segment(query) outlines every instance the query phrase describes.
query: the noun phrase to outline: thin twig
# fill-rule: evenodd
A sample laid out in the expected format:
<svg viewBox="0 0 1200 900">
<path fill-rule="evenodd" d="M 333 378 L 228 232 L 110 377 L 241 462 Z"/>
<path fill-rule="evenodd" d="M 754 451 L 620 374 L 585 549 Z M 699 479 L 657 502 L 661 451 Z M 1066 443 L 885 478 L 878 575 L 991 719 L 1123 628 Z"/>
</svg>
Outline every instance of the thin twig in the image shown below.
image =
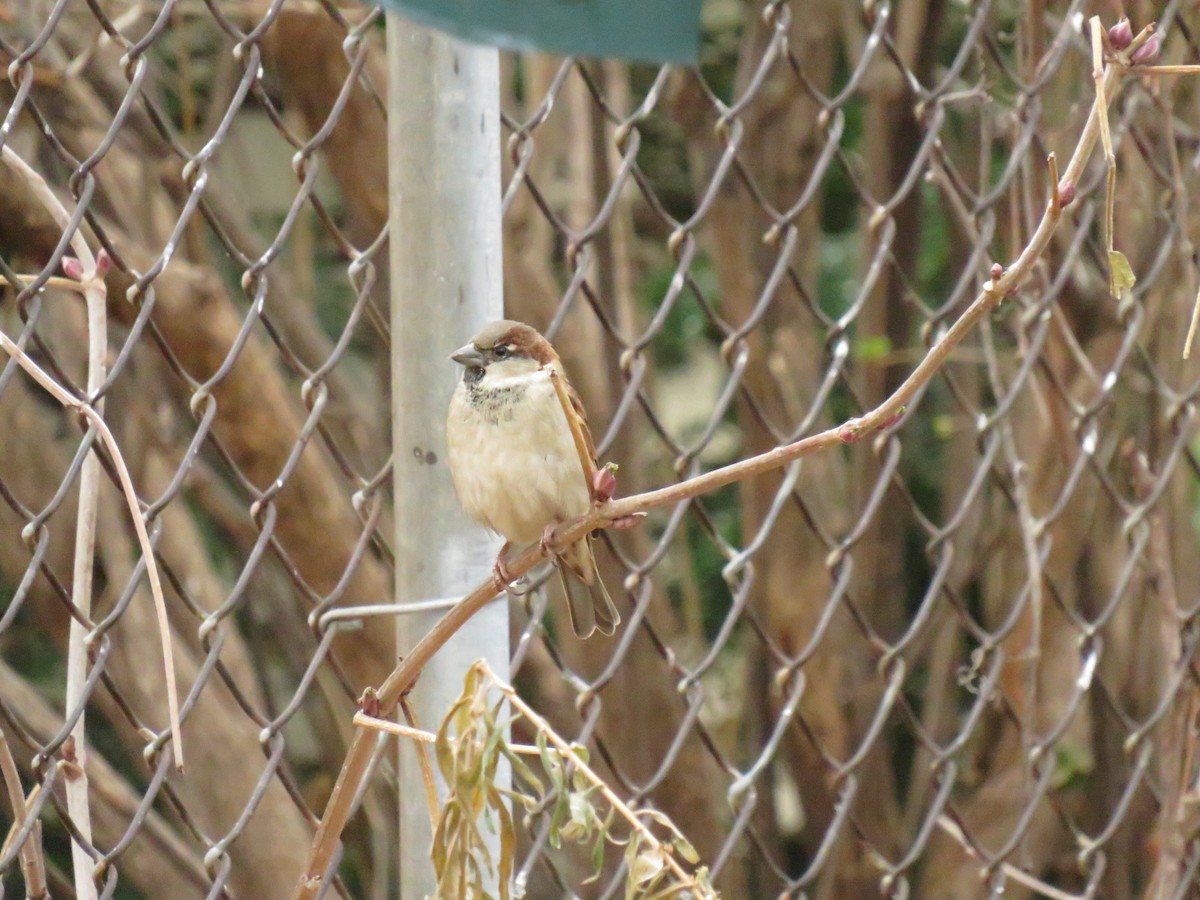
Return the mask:
<svg viewBox="0 0 1200 900">
<path fill-rule="evenodd" d="M 88 666 L 88 627 L 82 623 L 91 619 L 93 578 L 101 470 L 98 454 L 93 449 L 85 458 L 81 468 L 73 570 L 72 601 L 83 621 L 73 617 L 70 623 L 65 708 L 71 710 L 87 705 L 85 690 Z M 80 232 L 76 231 L 71 243 L 84 267 L 81 283 L 85 302 L 88 340 L 86 387 L 96 413 L 103 416 L 103 398 L 94 398 L 106 379 L 107 327 L 106 288 Z M 89 788 L 86 766 L 88 751 L 85 712 L 82 708 L 72 731 L 79 766 L 78 777 L 66 779 L 65 788 L 68 811 L 85 841 L 92 844 L 92 831 L 88 796 Z M 95 863 L 81 844 L 72 842 L 77 897 L 93 900 L 97 895 L 94 879 Z"/>
<path fill-rule="evenodd" d="M 420 728 L 401 724 L 390 720 L 376 718 L 360 711 L 354 717 L 352 721 L 355 726 L 367 728 L 410 739 L 422 744 L 431 744 L 436 742 L 438 735 Z M 540 757 L 543 751 L 535 745 L 523 744 L 507 744 L 507 749 L 518 755 Z M 456 738 L 450 738 L 451 745 L 455 743 Z"/>
<path fill-rule="evenodd" d="M 1198 288 L 1197 296 L 1195 301 L 1182 355 L 1185 360 L 1189 358 L 1200 321 L 1200 288 Z"/>
<path fill-rule="evenodd" d="M 48 287 L 80 293 L 82 294 L 85 288 L 82 282 L 74 279 L 61 276 L 52 276 L 44 282 L 44 287 Z M 39 276 L 19 274 L 15 278 L 27 284 L 33 283 Z"/>
<path fill-rule="evenodd" d="M 44 786 L 40 781 L 34 785 L 27 797 L 24 798 L 24 808 L 26 812 L 34 808 L 38 801 Z M 0 846 L 0 856 L 7 855 L 16 836 L 19 832 L 19 828 L 15 826 L 10 830 L 4 841 Z"/>
<path fill-rule="evenodd" d="M 938 340 L 899 388 L 870 412 L 834 428 L 672 485 L 601 504 L 588 514 L 570 521 L 557 528 L 554 541 L 548 546 L 535 545 L 507 565 L 515 579 L 543 561 L 552 550 L 566 547 L 593 531 L 610 526 L 616 520 L 657 508 L 682 502 L 782 467 L 793 460 L 854 441 L 889 425 L 920 392 L 964 338 L 1007 295 L 1017 290 L 1049 245 L 1065 207 L 1060 197 L 1050 196 L 1043 217 L 1019 256 L 999 277 L 985 283 L 976 299 Z M 308 863 L 293 896 L 294 900 L 313 900 L 321 890 L 323 877 L 354 807 L 354 798 L 369 769 L 374 736 L 361 729 L 354 737 L 313 841 Z M 497 595 L 499 587 L 490 577 L 444 615 L 401 661 L 375 693 L 381 715 L 390 716 L 401 696 L 408 692 L 429 660 L 464 624 Z M 1126 67 L 1120 62 L 1108 66 L 1103 83 L 1063 176 L 1063 184 L 1077 184 L 1096 142 L 1100 126 L 1100 110 L 1106 105 Z"/>
<path fill-rule="evenodd" d="M 1162 75 L 1187 75 L 1200 74 L 1200 65 L 1191 64 L 1193 65 L 1174 65 L 1140 66 L 1137 69 L 1137 74 Z"/>
<path fill-rule="evenodd" d="M 1090 20 L 1092 39 L 1091 45 L 1093 65 L 1093 77 L 1097 99 L 1103 94 L 1104 88 L 1105 69 L 1103 58 L 1106 46 L 1105 33 L 1098 16 L 1093 16 Z M 1100 134 L 1102 146 L 1106 162 L 1113 158 L 1111 134 L 1107 116 L 1107 109 L 1105 105 L 1100 106 Z"/>
<path fill-rule="evenodd" d="M 79 764 L 78 777 L 66 779 L 65 786 L 67 809 L 83 840 L 90 844 L 93 839 L 88 795 L 89 785 L 86 769 L 88 750 L 86 719 L 89 627 L 83 623 L 91 618 L 96 535 L 101 473 L 98 454 L 93 449 L 86 456 L 81 467 L 73 565 L 72 602 L 82 620 L 72 617 L 69 628 L 65 702 L 66 711 L 81 710 L 71 731 Z M 102 281 L 84 288 L 88 326 L 87 390 L 89 398 L 103 384 L 106 369 L 105 358 L 107 343 L 105 293 Z M 82 845 L 73 841 L 71 846 L 77 896 L 85 900 L 95 900 L 97 894 L 94 878 L 95 863 Z M 102 400 L 96 400 L 96 413 L 103 415 Z"/>
<path fill-rule="evenodd" d="M 1060 191 L 1060 179 L 1058 167 L 1057 156 L 1054 152 L 1048 153 L 1047 162 L 1051 191 L 1051 205 L 1060 206 L 1062 202 Z"/>
<path fill-rule="evenodd" d="M 37 822 L 31 830 L 20 850 L 21 867 L 25 882 L 27 900 L 42 900 L 49 897 L 46 882 L 45 866 L 41 843 L 41 825 Z M 0 728 L 0 774 L 3 778 L 12 811 L 13 823 L 6 844 L 22 829 L 29 808 L 23 792 L 17 767 L 4 732 Z"/>
<path fill-rule="evenodd" d="M 436 833 L 439 816 L 439 804 L 433 770 L 428 751 L 423 743 L 418 743 L 416 748 L 431 822 L 432 833 Z M 405 697 L 399 702 L 403 713 L 410 726 L 409 731 L 423 735 L 428 733 L 420 730 L 415 711 Z M 375 720 L 360 713 L 355 717 L 354 724 L 359 725 L 367 724 L 360 721 L 360 717 L 374 722 L 385 721 L 389 725 L 394 725 L 398 728 L 405 727 L 387 720 Z M 431 742 L 436 740 L 436 736 L 430 734 Z M 386 731 L 391 729 L 380 729 Z"/>
<path fill-rule="evenodd" d="M 1176 222 L 1189 222 L 1189 193 L 1184 184 L 1183 168 L 1179 153 L 1178 140 L 1175 130 L 1174 117 L 1166 114 L 1164 121 L 1173 185 L 1172 191 Z M 1196 278 L 1194 266 L 1190 272 L 1197 286 L 1195 299 L 1182 354 L 1184 360 L 1189 359 L 1200 320 L 1200 278 Z M 1181 232 L 1183 257 L 1190 260 L 1195 258 L 1195 247 L 1185 228 Z"/>
<path fill-rule="evenodd" d="M 1113 150 L 1110 126 L 1108 120 L 1106 104 L 1100 104 L 1100 135 L 1106 168 L 1105 237 L 1107 250 L 1110 254 L 1114 250 L 1113 235 L 1116 176 L 1116 162 Z M 1102 95 L 1104 75 L 1103 56 L 1106 44 L 1105 33 L 1098 16 L 1093 16 L 1090 20 L 1092 39 L 1093 77 L 1098 98 Z"/>
</svg>

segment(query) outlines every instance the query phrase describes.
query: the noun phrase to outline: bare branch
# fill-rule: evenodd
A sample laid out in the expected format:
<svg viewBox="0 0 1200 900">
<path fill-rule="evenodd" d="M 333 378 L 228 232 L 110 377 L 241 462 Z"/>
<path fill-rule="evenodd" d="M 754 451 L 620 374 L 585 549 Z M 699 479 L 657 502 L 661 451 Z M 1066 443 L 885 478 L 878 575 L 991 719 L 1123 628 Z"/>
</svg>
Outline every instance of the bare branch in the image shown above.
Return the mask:
<svg viewBox="0 0 1200 900">
<path fill-rule="evenodd" d="M 20 851 L 21 864 L 26 886 L 27 900 L 42 900 L 49 897 L 46 882 L 45 865 L 41 843 L 41 827 L 39 822 L 29 833 Z M 0 775 L 3 779 L 12 811 L 13 821 L 9 838 L 5 842 L 6 847 L 11 837 L 21 830 L 27 815 L 28 807 L 21 785 L 19 773 L 4 731 L 0 727 Z"/>
</svg>

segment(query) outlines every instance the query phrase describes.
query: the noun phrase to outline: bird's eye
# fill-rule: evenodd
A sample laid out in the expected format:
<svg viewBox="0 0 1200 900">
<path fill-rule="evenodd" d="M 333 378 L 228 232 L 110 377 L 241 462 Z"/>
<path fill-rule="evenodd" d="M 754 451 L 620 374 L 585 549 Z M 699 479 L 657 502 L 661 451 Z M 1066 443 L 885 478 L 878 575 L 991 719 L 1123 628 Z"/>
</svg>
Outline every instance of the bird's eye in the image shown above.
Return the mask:
<svg viewBox="0 0 1200 900">
<path fill-rule="evenodd" d="M 508 346 L 498 346 L 493 351 L 495 358 L 502 360 L 508 358 L 512 352 Z"/>
</svg>

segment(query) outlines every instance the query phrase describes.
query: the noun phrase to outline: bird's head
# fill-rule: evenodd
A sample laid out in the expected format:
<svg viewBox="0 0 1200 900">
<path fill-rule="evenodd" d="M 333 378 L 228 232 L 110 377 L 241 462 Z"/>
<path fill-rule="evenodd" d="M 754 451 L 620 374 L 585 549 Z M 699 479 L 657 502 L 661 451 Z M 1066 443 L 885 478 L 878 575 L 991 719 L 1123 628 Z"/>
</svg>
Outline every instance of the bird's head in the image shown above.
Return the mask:
<svg viewBox="0 0 1200 900">
<path fill-rule="evenodd" d="M 450 358 L 464 367 L 464 380 L 468 383 L 478 383 L 486 377 L 489 382 L 497 383 L 530 375 L 543 367 L 557 361 L 557 355 L 547 340 L 535 329 L 523 323 L 510 320 L 501 320 L 488 325 L 472 338 L 470 342 L 453 353 Z"/>
</svg>

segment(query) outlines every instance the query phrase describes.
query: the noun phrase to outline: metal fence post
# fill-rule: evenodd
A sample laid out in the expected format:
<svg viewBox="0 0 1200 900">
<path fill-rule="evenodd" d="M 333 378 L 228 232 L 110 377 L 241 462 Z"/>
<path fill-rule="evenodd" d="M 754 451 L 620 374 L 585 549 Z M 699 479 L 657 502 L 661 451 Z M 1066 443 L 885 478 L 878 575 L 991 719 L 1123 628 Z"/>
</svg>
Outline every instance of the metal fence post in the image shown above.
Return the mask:
<svg viewBox="0 0 1200 900">
<path fill-rule="evenodd" d="M 469 45 L 388 15 L 390 224 L 393 443 L 396 516 L 396 592 L 399 603 L 461 596 L 488 574 L 499 543 L 465 518 L 455 499 L 446 462 L 444 427 L 447 404 L 459 372 L 447 356 L 485 322 L 503 317 L 500 199 L 499 62 L 497 50 Z M 502 600 L 481 611 L 437 656 L 423 674 L 411 698 L 421 727 L 435 729 L 462 687 L 464 671 L 481 656 L 501 673 L 508 672 L 508 607 Z M 418 898 L 433 894 L 435 882 L 429 854 L 432 834 L 415 747 L 402 740 L 399 752 L 401 897 Z M 402 654 L 441 616 L 442 612 L 402 614 L 398 623 L 398 652 Z M 499 837 L 490 851 L 498 859 Z"/>
</svg>

